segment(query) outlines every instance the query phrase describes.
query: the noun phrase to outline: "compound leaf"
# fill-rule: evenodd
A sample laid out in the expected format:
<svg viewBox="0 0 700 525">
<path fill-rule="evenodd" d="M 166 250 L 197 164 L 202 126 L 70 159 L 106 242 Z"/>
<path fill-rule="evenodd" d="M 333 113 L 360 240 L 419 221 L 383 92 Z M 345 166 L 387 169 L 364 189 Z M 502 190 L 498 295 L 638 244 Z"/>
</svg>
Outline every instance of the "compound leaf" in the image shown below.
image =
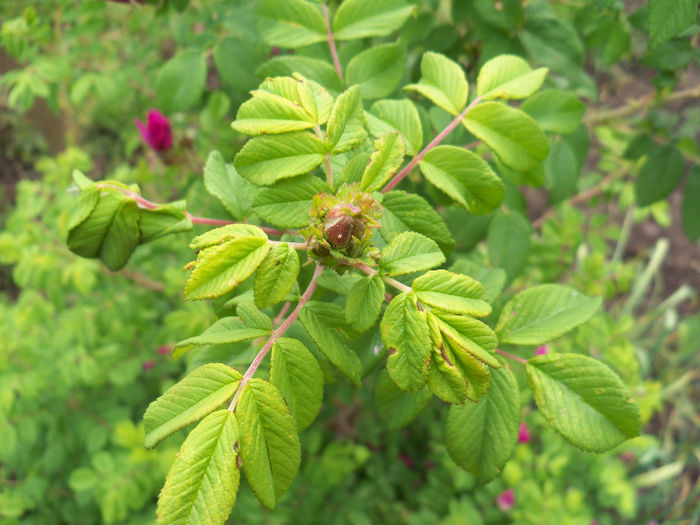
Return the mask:
<svg viewBox="0 0 700 525">
<path fill-rule="evenodd" d="M 421 77 L 418 83 L 406 85 L 404 89 L 408 91 L 418 92 L 449 113 L 457 116 L 465 107 L 468 95 L 468 85 L 463 68 L 443 55 L 432 52 L 425 52 L 421 61 Z"/>
</svg>

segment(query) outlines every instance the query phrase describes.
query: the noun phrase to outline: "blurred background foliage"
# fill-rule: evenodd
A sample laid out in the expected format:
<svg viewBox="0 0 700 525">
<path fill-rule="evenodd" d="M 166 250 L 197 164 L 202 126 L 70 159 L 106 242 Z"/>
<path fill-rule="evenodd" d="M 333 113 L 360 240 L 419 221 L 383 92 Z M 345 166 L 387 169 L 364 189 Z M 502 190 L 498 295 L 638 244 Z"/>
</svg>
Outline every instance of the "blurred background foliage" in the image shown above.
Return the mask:
<svg viewBox="0 0 700 525">
<path fill-rule="evenodd" d="M 652 12 L 663 2 L 559 1 L 412 0 L 417 9 L 396 37 L 408 48 L 404 79 L 417 80 L 419 55 L 428 50 L 442 52 L 463 64 L 472 82 L 482 62 L 500 53 L 515 53 L 551 70 L 546 87 L 577 94 L 566 99 L 574 123 L 551 123 L 552 151 L 542 166 L 523 176 L 495 163 L 508 188 L 506 207 L 524 220 L 496 219 L 533 240 L 515 246 L 491 233 L 493 216 L 476 218 L 448 205 L 434 189 L 426 189 L 458 240 L 449 264 L 467 260 L 485 265 L 515 264 L 520 275 L 509 287 L 513 293 L 532 283 L 564 281 L 588 294 L 604 296 L 605 308 L 592 321 L 549 346 L 548 351 L 586 352 L 604 361 L 622 375 L 641 407 L 646 433 L 605 456 L 582 453 L 554 435 L 535 412 L 523 388 L 523 419 L 530 430 L 499 479 L 482 487 L 450 461 L 441 442 L 444 412 L 434 400 L 405 428 L 375 406 L 376 373 L 358 391 L 341 382 L 330 384 L 321 417 L 302 435 L 303 469 L 276 511 L 263 511 L 248 488 L 243 486 L 230 523 L 586 524 L 695 523 L 700 522 L 700 362 L 700 321 L 696 293 L 700 285 L 700 170 L 698 166 L 700 26 L 659 29 Z M 72 169 L 141 186 L 143 194 L 158 202 L 186 197 L 190 212 L 224 218 L 227 212 L 204 191 L 201 170 L 208 151 L 218 148 L 229 161 L 245 140 L 229 127 L 238 106 L 265 75 L 279 72 L 294 51 L 270 48 L 257 33 L 252 2 L 215 0 L 106 1 L 28 0 L 0 4 L 0 341 L 0 524 L 145 524 L 154 522 L 155 499 L 183 435 L 175 436 L 153 451 L 144 450 L 141 418 L 147 404 L 191 368 L 206 361 L 231 360 L 231 347 L 205 349 L 177 363 L 168 354 L 174 342 L 204 330 L 216 318 L 207 304 L 181 302 L 189 235 L 170 236 L 139 249 L 123 272 L 111 273 L 98 263 L 76 257 L 65 248 L 65 229 L 74 197 L 68 191 Z M 148 149 L 134 123 L 154 107 L 166 113 L 173 130 L 173 147 L 161 153 Z M 447 115 L 436 109 L 422 114 L 427 137 L 443 127 Z M 359 40 L 341 48 L 342 64 L 373 43 Z M 307 57 L 329 57 L 326 44 L 303 48 Z M 445 143 L 463 145 L 468 136 L 459 129 Z M 694 16 L 698 2 L 682 1 Z M 415 188 L 425 185 L 417 178 L 407 182 Z M 215 303 L 218 315 L 228 307 Z M 668 188 L 649 196 L 660 184 Z"/>
</svg>

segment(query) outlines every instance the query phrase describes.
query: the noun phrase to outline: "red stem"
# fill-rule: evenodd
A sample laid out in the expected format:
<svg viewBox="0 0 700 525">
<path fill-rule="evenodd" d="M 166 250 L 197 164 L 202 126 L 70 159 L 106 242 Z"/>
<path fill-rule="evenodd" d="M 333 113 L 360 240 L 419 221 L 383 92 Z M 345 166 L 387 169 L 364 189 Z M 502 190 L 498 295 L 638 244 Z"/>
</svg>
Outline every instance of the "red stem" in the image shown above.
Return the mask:
<svg viewBox="0 0 700 525">
<path fill-rule="evenodd" d="M 323 13 L 325 24 L 326 25 L 328 42 L 334 65 L 337 73 L 342 83 L 344 83 L 343 74 L 338 55 L 332 30 L 327 7 L 324 1 L 321 5 Z"/>
<path fill-rule="evenodd" d="M 481 97 L 477 96 L 461 113 L 457 115 L 453 121 L 451 122 L 419 153 L 397 174 L 393 178 L 380 192 L 385 193 L 392 189 L 404 178 L 408 175 L 411 171 L 431 149 L 438 145 L 449 133 L 459 125 L 470 109 L 481 101 Z"/>
<path fill-rule="evenodd" d="M 230 412 L 234 411 L 238 399 L 242 391 L 274 344 L 291 326 L 298 316 L 304 305 L 311 299 L 316 287 L 317 280 L 324 268 L 319 264 L 317 264 L 314 273 L 310 282 L 292 313 L 285 320 L 271 335 L 268 340 L 258 353 L 253 361 L 245 373 L 237 390 L 228 408 Z"/>
<path fill-rule="evenodd" d="M 508 358 L 518 362 L 524 365 L 528 364 L 527 363 L 527 360 L 515 355 L 497 348 L 495 352 L 500 354 Z"/>
</svg>

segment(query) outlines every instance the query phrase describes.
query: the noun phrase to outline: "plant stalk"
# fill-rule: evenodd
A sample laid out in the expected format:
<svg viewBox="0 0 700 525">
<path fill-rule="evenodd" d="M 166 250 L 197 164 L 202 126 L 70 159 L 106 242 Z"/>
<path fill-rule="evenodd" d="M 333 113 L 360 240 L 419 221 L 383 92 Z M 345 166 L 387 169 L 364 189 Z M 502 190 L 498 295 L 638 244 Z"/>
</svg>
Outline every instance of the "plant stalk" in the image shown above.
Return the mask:
<svg viewBox="0 0 700 525">
<path fill-rule="evenodd" d="M 321 5 L 325 23 L 327 31 L 327 37 L 330 50 L 335 69 L 342 83 L 344 84 L 344 80 L 342 70 L 339 59 L 332 30 L 331 24 L 327 7 L 325 2 L 321 4 Z"/>
</svg>

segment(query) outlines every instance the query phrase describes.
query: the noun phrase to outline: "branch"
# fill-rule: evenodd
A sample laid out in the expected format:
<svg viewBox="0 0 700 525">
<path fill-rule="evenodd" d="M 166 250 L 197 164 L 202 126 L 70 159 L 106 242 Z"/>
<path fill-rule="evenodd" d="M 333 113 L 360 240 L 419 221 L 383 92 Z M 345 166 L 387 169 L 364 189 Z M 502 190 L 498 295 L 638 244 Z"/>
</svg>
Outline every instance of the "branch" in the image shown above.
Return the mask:
<svg viewBox="0 0 700 525">
<path fill-rule="evenodd" d="M 402 292 L 407 293 L 413 290 L 412 288 L 392 278 L 384 276 L 383 279 L 386 283 L 392 286 Z M 369 266 L 365 264 L 360 263 L 355 265 L 355 269 L 356 268 L 364 272 L 371 277 L 375 276 L 378 272 Z"/>
<path fill-rule="evenodd" d="M 495 352 L 500 354 L 510 359 L 518 362 L 526 366 L 527 362 L 528 361 L 520 357 L 505 351 L 504 351 L 497 348 L 496 347 Z"/>
<path fill-rule="evenodd" d="M 334 65 L 337 73 L 342 83 L 344 83 L 344 80 L 342 70 L 339 59 L 332 30 L 327 7 L 324 1 L 321 5 L 323 13 L 325 24 L 326 25 L 328 42 Z"/>
<path fill-rule="evenodd" d="M 291 326 L 298 316 L 302 308 L 311 298 L 316 288 L 317 280 L 324 268 L 319 264 L 317 264 L 311 280 L 292 313 L 285 320 L 271 335 L 268 340 L 258 353 L 253 361 L 245 373 L 237 390 L 228 408 L 228 412 L 233 412 L 235 408 L 237 401 L 244 387 L 253 376 L 255 372 L 267 354 L 274 344 Z"/>
<path fill-rule="evenodd" d="M 97 188 L 108 188 L 117 190 L 121 192 L 126 196 L 136 201 L 141 208 L 153 210 L 164 205 L 155 203 L 146 199 L 134 191 L 105 183 L 98 183 Z M 197 216 L 185 211 L 186 217 L 194 223 L 199 224 L 213 225 L 220 226 L 239 223 L 236 221 L 224 220 Z M 262 226 L 257 226 L 267 234 L 280 236 L 286 234 L 299 235 L 299 232 L 288 230 L 280 230 Z"/>
<path fill-rule="evenodd" d="M 411 171 L 431 149 L 438 145 L 451 131 L 459 125 L 470 109 L 481 101 L 481 97 L 478 96 L 460 113 L 419 153 L 396 175 L 392 179 L 380 192 L 386 193 L 395 187 L 402 179 L 408 175 Z"/>
</svg>

